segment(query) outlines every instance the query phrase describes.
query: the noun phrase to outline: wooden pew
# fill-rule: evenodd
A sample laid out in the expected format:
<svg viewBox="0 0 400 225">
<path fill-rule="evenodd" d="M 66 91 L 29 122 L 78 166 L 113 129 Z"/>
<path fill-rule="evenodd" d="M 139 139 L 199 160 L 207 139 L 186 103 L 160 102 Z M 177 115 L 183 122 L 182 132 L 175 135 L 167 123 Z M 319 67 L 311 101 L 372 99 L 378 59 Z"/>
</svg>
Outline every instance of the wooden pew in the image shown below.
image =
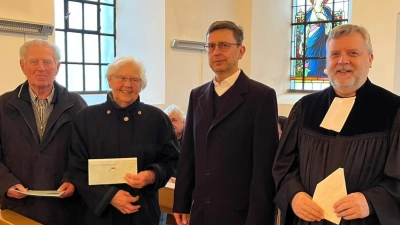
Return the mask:
<svg viewBox="0 0 400 225">
<path fill-rule="evenodd" d="M 1 210 L 0 213 L 0 225 L 42 225 L 42 224 L 28 218 L 12 211 L 10 210 Z"/>
<path fill-rule="evenodd" d="M 176 222 L 174 218 L 172 210 L 173 206 L 174 196 L 174 187 L 175 185 L 171 183 L 168 183 L 166 187 L 159 189 L 159 202 L 162 213 L 163 212 L 167 213 L 167 225 L 176 225 Z"/>
</svg>

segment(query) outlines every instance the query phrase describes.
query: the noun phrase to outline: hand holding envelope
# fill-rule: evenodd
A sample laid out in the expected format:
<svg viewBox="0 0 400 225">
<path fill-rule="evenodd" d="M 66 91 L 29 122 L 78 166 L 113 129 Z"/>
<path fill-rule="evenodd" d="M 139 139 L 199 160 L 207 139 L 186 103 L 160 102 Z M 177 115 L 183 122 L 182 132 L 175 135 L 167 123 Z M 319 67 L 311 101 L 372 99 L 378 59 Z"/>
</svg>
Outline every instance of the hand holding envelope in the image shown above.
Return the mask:
<svg viewBox="0 0 400 225">
<path fill-rule="evenodd" d="M 342 217 L 338 217 L 334 211 L 334 204 L 339 200 L 346 196 L 347 196 L 346 183 L 345 184 L 344 170 L 343 168 L 339 168 L 319 183 L 317 185 L 314 193 L 313 200 L 315 202 L 324 210 L 324 219 L 331 221 L 332 223 L 339 224 Z"/>
<path fill-rule="evenodd" d="M 296 215 L 298 217 L 305 221 L 311 222 L 320 221 L 324 218 L 324 212 L 322 208 L 320 207 L 314 202 L 309 194 L 305 192 L 298 192 L 294 197 L 291 203 L 291 204 L 293 211 Z"/>
<path fill-rule="evenodd" d="M 126 180 L 124 178 L 127 173 L 137 174 L 137 158 L 135 157 L 133 158 L 118 158 L 96 159 L 89 159 L 88 164 L 89 168 L 88 169 L 89 185 L 112 184 L 126 183 Z"/>
<path fill-rule="evenodd" d="M 155 174 L 153 171 L 149 170 L 145 170 L 136 175 L 134 174 L 128 173 L 124 178 L 127 182 L 132 188 L 136 188 L 140 189 L 149 184 L 151 184 L 155 182 Z"/>
</svg>

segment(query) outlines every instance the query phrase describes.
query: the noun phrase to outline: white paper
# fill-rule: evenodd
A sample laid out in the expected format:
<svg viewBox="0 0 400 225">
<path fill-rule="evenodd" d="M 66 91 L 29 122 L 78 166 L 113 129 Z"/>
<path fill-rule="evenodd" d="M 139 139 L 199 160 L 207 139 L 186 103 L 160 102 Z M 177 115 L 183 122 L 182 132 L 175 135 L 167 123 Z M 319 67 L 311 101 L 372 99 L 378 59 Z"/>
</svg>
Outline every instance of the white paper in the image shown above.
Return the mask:
<svg viewBox="0 0 400 225">
<path fill-rule="evenodd" d="M 27 192 L 23 192 L 16 189 L 14 191 L 27 195 L 35 196 L 50 197 L 58 197 L 62 195 L 65 191 L 49 190 L 28 190 Z"/>
<path fill-rule="evenodd" d="M 354 104 L 355 100 L 356 97 L 346 98 L 341 98 L 335 97 L 329 109 L 320 125 L 322 127 L 326 129 L 331 130 L 338 132 L 340 132 L 345 123 L 352 108 Z"/>
<path fill-rule="evenodd" d="M 343 168 L 339 168 L 319 183 L 317 185 L 314 193 L 313 200 L 315 202 L 324 210 L 324 219 L 331 221 L 332 223 L 339 224 L 341 219 L 340 217 L 337 217 L 333 207 L 334 203 L 347 195 L 346 182 L 345 184 L 344 170 Z"/>
<path fill-rule="evenodd" d="M 126 173 L 137 174 L 137 158 L 136 157 L 132 158 L 122 158 L 100 159 L 88 159 L 88 169 L 89 185 L 112 184 L 126 183 L 125 177 Z"/>
<path fill-rule="evenodd" d="M 168 183 L 164 186 L 172 189 L 175 189 L 175 183 L 170 182 L 166 182 Z"/>
</svg>

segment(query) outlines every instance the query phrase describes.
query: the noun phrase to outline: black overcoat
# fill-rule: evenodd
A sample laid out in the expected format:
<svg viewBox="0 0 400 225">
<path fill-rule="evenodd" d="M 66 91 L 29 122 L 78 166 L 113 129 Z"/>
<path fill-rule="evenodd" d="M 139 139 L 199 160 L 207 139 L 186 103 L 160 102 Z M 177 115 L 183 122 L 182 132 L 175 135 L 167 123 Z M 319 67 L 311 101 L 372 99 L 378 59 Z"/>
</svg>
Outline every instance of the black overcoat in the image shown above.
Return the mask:
<svg viewBox="0 0 400 225">
<path fill-rule="evenodd" d="M 276 94 L 274 90 L 265 85 L 250 79 L 242 71 L 234 84 L 226 93 L 226 99 L 214 118 L 213 113 L 213 102 L 214 83 L 210 82 L 193 90 L 190 95 L 189 104 L 178 167 L 175 192 L 174 212 L 185 213 L 191 212 L 190 225 L 212 225 L 217 224 L 242 225 L 246 224 L 257 225 L 272 225 L 274 218 L 274 208 L 273 199 L 275 191 L 271 170 L 278 143 Z"/>
<path fill-rule="evenodd" d="M 155 107 L 140 102 L 140 98 L 126 108 L 119 108 L 108 95 L 107 101 L 102 104 L 87 107 L 79 113 L 73 123 L 72 147 L 70 151 L 72 180 L 88 206 L 85 217 L 86 224 L 107 225 L 113 224 L 124 225 L 142 224 L 147 225 L 158 225 L 160 213 L 158 198 L 158 189 L 165 186 L 177 164 L 179 155 L 177 139 L 170 119 L 163 111 Z M 115 158 L 127 158 L 130 157 L 137 157 L 138 163 L 137 171 L 154 170 L 157 180 L 152 184 L 140 189 L 131 188 L 128 184 L 102 185 L 88 185 L 88 159 Z M 139 200 L 136 204 L 141 206 L 138 212 L 124 215 L 109 203 L 119 189 L 129 192 L 133 196 L 139 196 Z"/>
</svg>

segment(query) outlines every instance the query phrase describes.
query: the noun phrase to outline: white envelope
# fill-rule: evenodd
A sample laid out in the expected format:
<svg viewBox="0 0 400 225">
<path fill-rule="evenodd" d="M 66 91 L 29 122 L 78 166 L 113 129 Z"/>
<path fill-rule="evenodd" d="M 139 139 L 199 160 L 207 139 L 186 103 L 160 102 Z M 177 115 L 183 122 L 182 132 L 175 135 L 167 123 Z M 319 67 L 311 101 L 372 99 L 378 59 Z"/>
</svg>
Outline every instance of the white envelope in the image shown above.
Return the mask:
<svg viewBox="0 0 400 225">
<path fill-rule="evenodd" d="M 119 158 L 97 159 L 88 159 L 88 171 L 89 185 L 113 184 L 126 183 L 125 177 L 126 173 L 137 174 L 137 158 L 136 157 L 132 158 Z"/>
<path fill-rule="evenodd" d="M 50 197 L 58 197 L 62 195 L 65 191 L 49 190 L 29 190 L 25 192 L 20 191 L 16 189 L 14 191 L 27 195 L 35 196 Z"/>
<path fill-rule="evenodd" d="M 324 211 L 324 219 L 328 220 L 335 224 L 339 224 L 341 219 L 340 217 L 337 217 L 334 211 L 333 206 L 334 203 L 343 197 L 347 196 L 346 181 L 345 183 L 344 168 L 339 168 L 332 173 L 323 180 L 317 184 L 313 197 L 313 201 L 317 203 Z"/>
</svg>

